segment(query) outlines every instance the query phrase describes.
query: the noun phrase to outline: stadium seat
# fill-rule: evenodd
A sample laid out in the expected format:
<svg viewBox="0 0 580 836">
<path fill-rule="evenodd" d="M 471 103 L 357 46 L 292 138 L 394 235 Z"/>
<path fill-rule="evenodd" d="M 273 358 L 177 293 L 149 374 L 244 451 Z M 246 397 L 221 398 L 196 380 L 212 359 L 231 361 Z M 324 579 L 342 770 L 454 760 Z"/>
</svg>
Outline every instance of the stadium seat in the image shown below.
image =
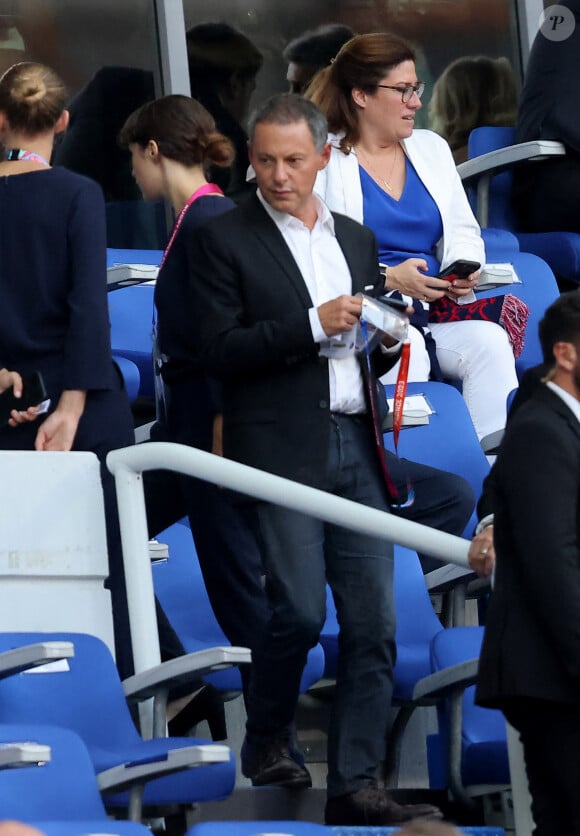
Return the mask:
<svg viewBox="0 0 580 836">
<path fill-rule="evenodd" d="M 135 822 L 111 820 L 107 815 L 99 791 L 92 762 L 80 737 L 67 729 L 44 725 L 0 724 L 0 747 L 24 743 L 26 747 L 32 742 L 50 750 L 48 759 L 40 764 L 0 769 L 0 807 L 2 819 L 16 820 L 32 825 L 48 836 L 80 836 L 91 833 L 106 833 L 112 836 L 147 836 L 149 829 Z"/>
<path fill-rule="evenodd" d="M 566 153 L 562 143 L 541 140 L 514 145 L 515 128 L 481 127 L 471 131 L 468 144 L 468 161 L 458 166 L 458 170 L 468 190 L 474 210 L 482 227 L 488 227 L 510 231 L 516 235 L 522 251 L 534 254 L 547 262 L 558 279 L 573 283 L 580 284 L 580 234 L 571 232 L 524 233 L 517 230 L 517 225 L 511 205 L 512 176 L 511 171 L 516 164 L 530 164 L 541 165 L 541 159 Z"/>
<path fill-rule="evenodd" d="M 449 786 L 453 798 L 470 805 L 476 795 L 507 789 L 510 783 L 505 720 L 501 711 L 478 707 L 474 701 L 477 666 L 483 635 L 483 627 L 469 626 L 441 631 L 432 638 L 430 649 L 432 676 L 416 684 L 413 699 L 425 705 L 431 700 L 437 704 L 439 735 L 429 737 L 427 742 L 430 782 L 433 788 Z"/>
<path fill-rule="evenodd" d="M 410 382 L 407 388 L 407 395 L 424 395 L 433 410 L 427 425 L 402 428 L 399 438 L 398 451 L 400 457 L 452 472 L 465 478 L 471 486 L 477 499 L 480 495 L 483 481 L 489 471 L 489 465 L 479 442 L 464 400 L 455 387 L 444 383 L 432 382 Z M 470 539 L 477 521 L 475 512 L 465 528 L 465 536 Z M 384 434 L 385 446 L 394 453 L 393 432 Z M 392 398 L 394 394 L 394 385 L 385 387 L 387 398 Z"/>
<path fill-rule="evenodd" d="M 206 591 L 188 521 L 182 520 L 159 534 L 156 538 L 169 546 L 169 560 L 153 565 L 153 577 L 156 594 L 187 652 L 217 645 L 228 645 L 227 640 L 215 618 Z M 305 691 L 323 676 L 324 656 L 321 646 L 317 645 L 310 652 L 302 680 L 301 691 Z M 233 667 L 208 676 L 207 680 L 223 691 L 241 691 L 241 679 L 237 668 Z"/>
<path fill-rule="evenodd" d="M 133 403 L 138 397 L 140 386 L 140 375 L 138 366 L 133 362 L 122 356 L 113 354 L 113 360 L 117 365 L 122 375 L 130 402 Z"/>
<path fill-rule="evenodd" d="M 116 290 L 108 294 L 109 312 L 111 328 L 111 344 L 114 355 L 123 357 L 135 363 L 139 370 L 140 377 L 139 396 L 154 400 L 154 382 L 151 333 L 154 309 L 153 304 L 154 286 L 150 284 L 139 284 Z"/>
<path fill-rule="evenodd" d="M 67 728 L 79 734 L 88 749 L 107 807 L 128 809 L 130 819 L 139 820 L 142 806 L 164 807 L 225 798 L 232 792 L 235 778 L 235 765 L 229 748 L 194 738 L 159 738 L 143 740 L 132 719 L 126 699 L 137 701 L 152 697 L 160 686 L 166 692 L 168 684 L 157 670 L 147 671 L 121 683 L 112 655 L 104 643 L 92 635 L 73 633 L 0 633 L 0 653 L 41 643 L 52 642 L 71 642 L 75 655 L 36 669 L 37 673 L 20 673 L 10 676 L 10 667 L 2 673 L 0 684 L 0 722 L 21 723 L 44 723 Z M 212 669 L 205 657 L 201 666 L 191 664 L 191 657 L 180 657 L 160 666 L 168 673 L 182 672 L 171 681 L 183 683 Z M 172 773 L 171 761 L 181 764 L 182 771 Z M 223 662 L 227 652 L 216 655 Z"/>
</svg>

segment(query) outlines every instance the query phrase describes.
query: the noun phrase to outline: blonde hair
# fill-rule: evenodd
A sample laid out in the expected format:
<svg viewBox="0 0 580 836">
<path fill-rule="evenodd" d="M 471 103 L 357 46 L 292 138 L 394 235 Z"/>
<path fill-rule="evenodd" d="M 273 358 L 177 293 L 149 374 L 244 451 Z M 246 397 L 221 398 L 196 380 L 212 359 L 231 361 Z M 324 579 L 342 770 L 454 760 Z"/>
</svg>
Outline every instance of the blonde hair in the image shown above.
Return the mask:
<svg viewBox="0 0 580 836">
<path fill-rule="evenodd" d="M 493 59 L 486 56 L 468 56 L 458 59 L 448 65 L 435 84 L 429 107 L 430 122 L 432 129 L 445 138 L 454 151 L 465 146 L 472 128 L 483 126 L 514 126 L 517 113 L 517 91 L 515 77 L 509 61 L 504 57 Z"/>
<path fill-rule="evenodd" d="M 68 93 L 63 82 L 51 68 L 42 64 L 33 62 L 22 62 L 12 65 L 0 78 L 0 111 L 6 115 L 11 128 L 27 135 L 32 136 L 54 128 L 65 107 Z"/>
</svg>

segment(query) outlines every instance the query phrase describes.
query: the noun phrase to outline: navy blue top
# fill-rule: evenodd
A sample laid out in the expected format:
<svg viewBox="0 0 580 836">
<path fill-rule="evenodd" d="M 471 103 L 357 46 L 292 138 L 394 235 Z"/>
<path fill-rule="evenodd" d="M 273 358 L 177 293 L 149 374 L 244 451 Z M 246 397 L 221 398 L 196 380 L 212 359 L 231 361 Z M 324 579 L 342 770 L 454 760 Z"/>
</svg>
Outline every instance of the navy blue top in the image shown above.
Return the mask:
<svg viewBox="0 0 580 836">
<path fill-rule="evenodd" d="M 363 198 L 364 224 L 372 230 L 377 238 L 380 262 L 388 265 L 394 266 L 411 257 L 425 258 L 428 265 L 427 275 L 436 276 L 441 266 L 436 257 L 436 246 L 443 233 L 441 216 L 436 203 L 419 178 L 411 162 L 406 158 L 406 182 L 401 196 L 398 201 L 385 192 L 363 168 L 359 167 Z"/>
<path fill-rule="evenodd" d="M 0 332 L 0 365 L 23 372 L 39 369 L 43 373 L 50 398 L 58 398 L 62 389 L 89 390 L 118 389 L 118 382 L 111 355 L 107 299 L 105 210 L 101 188 L 89 179 L 60 167 L 0 177 L 0 293 L 2 316 Z"/>
<path fill-rule="evenodd" d="M 199 367 L 192 337 L 196 326 L 194 308 L 191 291 L 192 234 L 195 229 L 214 217 L 235 208 L 235 203 L 228 198 L 217 195 L 205 195 L 194 201 L 185 213 L 181 225 L 157 278 L 155 292 L 155 303 L 157 310 L 157 330 L 159 346 L 162 353 L 169 357 L 169 361 L 163 368 L 163 378 L 168 382 L 175 378 L 182 379 L 194 370 L 199 371 Z"/>
</svg>

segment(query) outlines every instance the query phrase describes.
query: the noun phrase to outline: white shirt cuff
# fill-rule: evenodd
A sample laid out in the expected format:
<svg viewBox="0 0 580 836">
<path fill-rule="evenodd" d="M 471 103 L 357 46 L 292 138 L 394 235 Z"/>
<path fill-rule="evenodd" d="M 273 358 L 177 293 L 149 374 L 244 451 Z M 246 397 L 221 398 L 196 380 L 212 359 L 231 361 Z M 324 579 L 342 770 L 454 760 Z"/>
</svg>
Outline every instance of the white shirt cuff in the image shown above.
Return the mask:
<svg viewBox="0 0 580 836">
<path fill-rule="evenodd" d="M 317 307 L 313 307 L 309 309 L 309 318 L 313 339 L 315 343 L 321 343 L 329 339 L 322 327 L 319 316 Z"/>
</svg>

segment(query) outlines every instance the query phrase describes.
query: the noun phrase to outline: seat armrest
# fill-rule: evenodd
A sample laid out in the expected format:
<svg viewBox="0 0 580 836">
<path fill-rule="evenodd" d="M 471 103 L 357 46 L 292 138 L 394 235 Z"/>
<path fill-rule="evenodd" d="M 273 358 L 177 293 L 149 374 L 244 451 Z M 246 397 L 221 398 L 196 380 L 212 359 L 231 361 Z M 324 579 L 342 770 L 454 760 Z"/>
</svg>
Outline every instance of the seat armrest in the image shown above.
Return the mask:
<svg viewBox="0 0 580 836">
<path fill-rule="evenodd" d="M 505 433 L 505 429 L 502 428 L 486 435 L 480 440 L 480 444 L 485 454 L 488 455 L 497 454 Z"/>
<path fill-rule="evenodd" d="M 9 676 L 20 673 L 28 669 L 40 666 L 51 662 L 60 661 L 74 656 L 74 646 L 72 642 L 64 641 L 47 641 L 24 646 L 0 653 L 0 679 Z"/>
<path fill-rule="evenodd" d="M 248 648 L 224 646 L 205 649 L 187 654 L 165 662 L 160 665 L 130 677 L 123 681 L 123 688 L 127 699 L 133 702 L 137 702 L 153 697 L 160 689 L 186 683 L 212 672 L 241 664 L 249 664 L 251 660 L 251 652 Z"/>
<path fill-rule="evenodd" d="M 443 670 L 438 671 L 423 678 L 416 683 L 413 693 L 413 701 L 421 705 L 432 705 L 456 692 L 460 691 L 471 685 L 475 684 L 477 674 L 479 659 L 475 658 Z"/>
<path fill-rule="evenodd" d="M 463 567 L 452 564 L 446 564 L 433 570 L 425 575 L 425 581 L 427 588 L 430 593 L 445 593 L 461 585 L 466 585 L 477 577 L 476 573 L 468 567 Z"/>
<path fill-rule="evenodd" d="M 34 742 L 26 741 L 28 742 L 13 742 L 0 744 L 0 769 L 18 768 L 18 767 L 35 765 L 40 766 L 51 760 L 51 750 L 50 746 L 41 744 Z"/>
<path fill-rule="evenodd" d="M 560 141 L 546 140 L 534 140 L 501 148 L 481 155 L 458 165 L 457 170 L 464 185 L 472 185 L 484 175 L 495 175 L 512 168 L 516 165 L 525 162 L 542 160 L 554 156 L 563 156 L 567 153 L 565 147 Z"/>
<path fill-rule="evenodd" d="M 126 791 L 136 785 L 143 784 L 158 777 L 165 776 L 194 767 L 210 764 L 227 762 L 230 758 L 230 751 L 227 746 L 215 744 L 205 744 L 171 749 L 165 754 L 154 757 L 133 761 L 113 767 L 98 774 L 97 779 L 99 790 L 103 793 L 114 793 Z"/>
<path fill-rule="evenodd" d="M 564 145 L 560 142 L 548 140 L 535 140 L 510 146 L 486 153 L 458 165 L 457 170 L 463 182 L 464 187 L 477 187 L 477 219 L 481 227 L 487 227 L 489 218 L 489 190 L 491 181 L 494 176 L 510 169 L 517 165 L 529 162 L 542 160 L 555 156 L 564 156 L 566 152 Z"/>
</svg>

